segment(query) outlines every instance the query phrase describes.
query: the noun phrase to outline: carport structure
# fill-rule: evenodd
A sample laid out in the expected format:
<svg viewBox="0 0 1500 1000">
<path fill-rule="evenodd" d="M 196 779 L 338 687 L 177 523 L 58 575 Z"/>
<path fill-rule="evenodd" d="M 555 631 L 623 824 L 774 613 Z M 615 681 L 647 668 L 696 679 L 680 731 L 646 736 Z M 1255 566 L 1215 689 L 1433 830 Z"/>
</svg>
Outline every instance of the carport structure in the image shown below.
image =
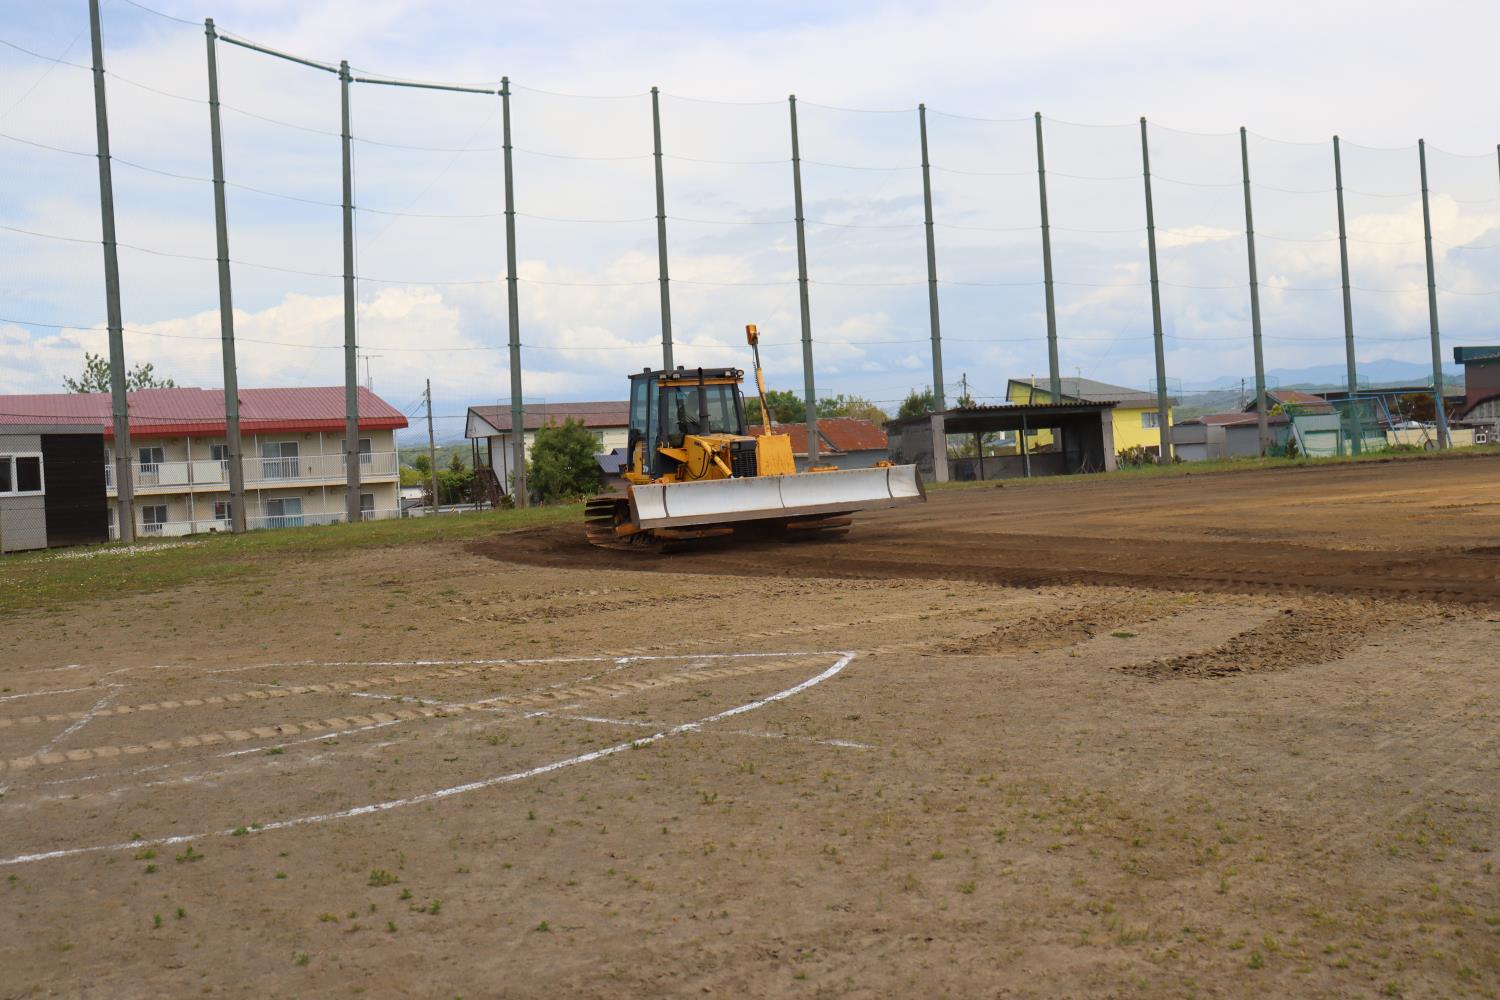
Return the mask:
<svg viewBox="0 0 1500 1000">
<path fill-rule="evenodd" d="M 1116 469 L 1112 421 L 1113 402 L 996 405 L 958 408 L 930 414 L 899 419 L 888 424 L 891 460 L 897 464 L 914 463 L 933 481 L 1015 478 L 1109 471 Z M 1013 455 L 948 458 L 949 437 L 984 435 L 1003 432 L 1016 432 L 1020 453 Z M 1054 444 L 1046 450 L 1028 452 L 1027 435 L 1040 430 L 1051 430 Z"/>
</svg>

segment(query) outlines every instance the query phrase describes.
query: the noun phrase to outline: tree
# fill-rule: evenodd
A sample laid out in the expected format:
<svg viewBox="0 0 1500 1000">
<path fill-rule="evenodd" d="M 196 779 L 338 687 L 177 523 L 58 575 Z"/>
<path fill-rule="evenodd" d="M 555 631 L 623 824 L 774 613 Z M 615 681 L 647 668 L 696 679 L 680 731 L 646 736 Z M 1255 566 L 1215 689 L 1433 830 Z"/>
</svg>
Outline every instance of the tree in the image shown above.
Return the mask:
<svg viewBox="0 0 1500 1000">
<path fill-rule="evenodd" d="M 820 418 L 847 418 L 867 420 L 879 426 L 888 421 L 889 417 L 883 410 L 867 399 L 859 396 L 837 395 L 820 399 L 817 403 L 817 413 Z"/>
<path fill-rule="evenodd" d="M 766 395 L 773 423 L 797 423 L 805 420 L 806 408 L 802 397 L 789 390 L 768 390 Z M 758 396 L 748 396 L 745 401 L 745 419 L 748 426 L 761 424 L 761 408 Z"/>
<path fill-rule="evenodd" d="M 83 372 L 78 379 L 64 377 L 64 385 L 69 393 L 106 393 L 112 391 L 112 369 L 110 363 L 105 357 L 86 352 Z M 156 376 L 151 362 L 138 363 L 126 376 L 127 392 L 151 388 L 175 388 L 177 383 L 170 378 Z"/>
<path fill-rule="evenodd" d="M 926 387 L 920 392 L 913 389 L 902 403 L 897 414 L 898 419 L 926 414 L 934 412 L 936 408 L 934 392 L 930 387 Z"/>
<path fill-rule="evenodd" d="M 591 495 L 599 490 L 601 479 L 601 472 L 595 456 L 599 441 L 581 422 L 570 419 L 559 425 L 553 420 L 537 431 L 527 469 L 529 488 L 545 502 L 571 499 Z"/>
<path fill-rule="evenodd" d="M 452 455 L 448 467 L 439 471 L 438 475 L 439 505 L 465 502 L 471 497 L 475 480 L 474 472 L 467 468 L 460 454 L 455 451 Z"/>
<path fill-rule="evenodd" d="M 424 474 L 428 474 L 432 471 L 431 460 L 429 456 L 425 454 L 419 454 L 413 459 L 412 466 L 417 472 Z"/>
</svg>

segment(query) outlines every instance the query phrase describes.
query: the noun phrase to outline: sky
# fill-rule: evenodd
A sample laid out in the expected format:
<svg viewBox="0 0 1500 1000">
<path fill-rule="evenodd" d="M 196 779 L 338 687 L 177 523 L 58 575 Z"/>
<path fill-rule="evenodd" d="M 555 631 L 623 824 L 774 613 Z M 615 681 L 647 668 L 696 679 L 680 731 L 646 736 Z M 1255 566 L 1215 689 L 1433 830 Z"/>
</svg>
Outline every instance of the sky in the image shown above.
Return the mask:
<svg viewBox="0 0 1500 1000">
<path fill-rule="evenodd" d="M 1343 313 L 1331 136 L 1341 136 L 1357 358 L 1431 364 L 1417 138 L 1426 138 L 1442 348 L 1500 338 L 1500 133 L 1489 41 L 1500 35 L 1500 5 L 1437 0 L 1416 17 L 1396 3 L 805 3 L 507 4 L 397 0 L 153 0 L 154 13 L 126 0 L 101 2 L 127 362 L 147 361 L 182 385 L 222 386 L 203 21 L 211 15 L 221 32 L 371 75 L 491 86 L 511 78 L 523 395 L 528 402 L 622 398 L 626 373 L 661 361 L 650 87 L 659 86 L 675 361 L 748 367 L 743 325 L 759 324 L 769 384 L 800 391 L 803 377 L 787 96 L 797 94 L 816 392 L 864 396 L 893 411 L 907 392 L 933 384 L 918 104 L 926 103 L 945 393 L 999 398 L 1008 378 L 1047 377 L 1034 111 L 1043 115 L 1061 372 L 1148 389 L 1155 377 L 1139 118 L 1148 117 L 1168 388 L 1185 396 L 1217 380 L 1253 376 L 1240 128 L 1246 126 L 1267 369 L 1343 363 Z M 357 84 L 351 88 L 361 381 L 412 414 L 429 377 L 443 435 L 470 404 L 509 400 L 499 98 Z M 107 342 L 86 2 L 0 4 L 0 394 L 55 391 Z M 240 385 L 340 385 L 344 371 L 338 79 L 220 41 L 218 51 Z"/>
</svg>

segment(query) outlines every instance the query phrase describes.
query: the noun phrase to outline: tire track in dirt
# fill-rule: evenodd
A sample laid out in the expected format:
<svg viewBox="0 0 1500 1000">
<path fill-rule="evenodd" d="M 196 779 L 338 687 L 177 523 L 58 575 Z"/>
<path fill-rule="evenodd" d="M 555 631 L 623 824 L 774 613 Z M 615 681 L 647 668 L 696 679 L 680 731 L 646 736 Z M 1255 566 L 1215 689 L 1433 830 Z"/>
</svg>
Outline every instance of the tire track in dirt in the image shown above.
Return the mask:
<svg viewBox="0 0 1500 1000">
<path fill-rule="evenodd" d="M 1297 666 L 1333 662 L 1352 654 L 1372 632 L 1397 624 L 1412 624 L 1435 615 L 1434 609 L 1350 600 L 1320 600 L 1283 608 L 1269 621 L 1231 637 L 1208 650 L 1121 666 L 1122 672 L 1152 678 L 1215 678 L 1288 669 Z"/>
<path fill-rule="evenodd" d="M 982 635 L 943 642 L 934 647 L 936 652 L 951 655 L 981 655 L 1059 649 L 1090 640 L 1106 630 L 1129 625 L 1137 625 L 1172 617 L 1186 611 L 1207 609 L 1208 605 L 1146 592 L 1128 592 L 1122 595 L 1108 594 L 1099 598 L 1068 601 L 1033 612 L 1015 621 L 1008 622 Z"/>
</svg>

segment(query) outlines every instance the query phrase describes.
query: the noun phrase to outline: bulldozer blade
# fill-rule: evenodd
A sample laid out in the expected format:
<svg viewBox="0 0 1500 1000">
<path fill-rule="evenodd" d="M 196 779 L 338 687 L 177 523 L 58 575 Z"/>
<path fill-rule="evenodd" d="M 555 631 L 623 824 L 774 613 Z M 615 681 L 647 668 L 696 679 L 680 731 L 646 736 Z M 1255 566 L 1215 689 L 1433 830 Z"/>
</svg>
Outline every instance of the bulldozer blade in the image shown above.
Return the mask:
<svg viewBox="0 0 1500 1000">
<path fill-rule="evenodd" d="M 849 513 L 925 501 L 925 491 L 915 465 L 908 465 L 837 471 L 636 486 L 630 492 L 631 521 L 641 529 L 796 518 L 811 515 Z"/>
</svg>

